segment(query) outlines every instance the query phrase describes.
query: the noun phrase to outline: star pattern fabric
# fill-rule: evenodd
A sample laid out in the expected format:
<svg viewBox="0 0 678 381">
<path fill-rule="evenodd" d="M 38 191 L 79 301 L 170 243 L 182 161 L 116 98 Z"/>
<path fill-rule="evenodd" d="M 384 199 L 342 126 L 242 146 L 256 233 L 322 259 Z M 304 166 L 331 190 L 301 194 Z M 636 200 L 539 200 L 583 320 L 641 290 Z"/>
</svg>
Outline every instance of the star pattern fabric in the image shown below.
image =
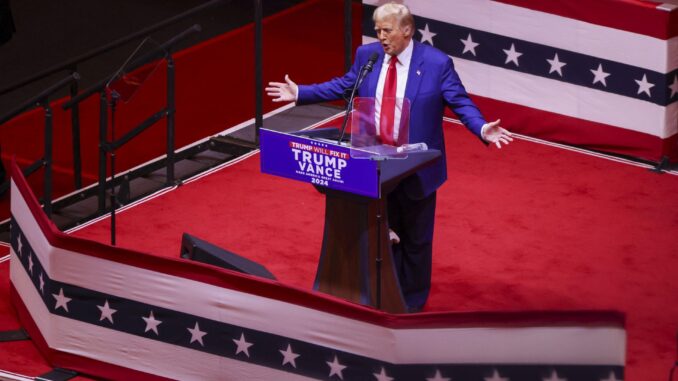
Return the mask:
<svg viewBox="0 0 678 381">
<path fill-rule="evenodd" d="M 159 320 L 157 320 L 154 316 L 152 309 L 148 317 L 142 317 L 142 318 L 146 324 L 146 326 L 144 332 L 152 331 L 157 335 L 159 335 L 158 329 L 158 325 L 159 325 L 163 322 Z"/>
<path fill-rule="evenodd" d="M 106 300 L 103 306 L 97 306 L 100 311 L 101 311 L 101 315 L 99 320 L 102 321 L 105 319 L 109 321 L 112 325 L 114 323 L 113 318 L 113 314 L 118 311 L 117 310 L 110 308 L 108 300 Z"/>
<path fill-rule="evenodd" d="M 55 309 L 56 310 L 60 309 L 58 308 L 63 308 L 66 312 L 70 312 L 68 310 L 68 304 L 72 299 L 67 297 L 64 295 L 63 288 L 61 288 L 58 294 L 52 294 L 56 300 Z"/>
<path fill-rule="evenodd" d="M 547 378 L 543 378 L 543 381 L 568 381 L 568 380 L 564 378 L 560 378 L 556 370 L 552 370 L 551 375 Z"/>
<path fill-rule="evenodd" d="M 292 366 L 294 368 L 296 368 L 296 360 L 300 355 L 296 353 L 294 353 L 292 349 L 291 344 L 288 344 L 286 349 L 278 351 L 283 355 L 282 365 L 284 366 L 288 364 Z"/>
<path fill-rule="evenodd" d="M 430 381 L 451 381 L 451 379 L 447 377 L 443 377 L 443 376 L 440 371 L 441 370 L 436 369 L 436 372 L 434 376 L 425 380 Z"/>
<path fill-rule="evenodd" d="M 493 33 L 464 26 L 451 24 L 429 18 L 415 16 L 419 41 L 436 47 L 453 57 L 470 60 L 527 74 L 565 82 L 574 86 L 582 86 L 662 105 L 678 102 L 678 70 L 665 73 L 652 72 L 646 68 L 635 67 L 621 62 L 613 62 L 608 59 L 536 43 L 531 41 Z M 456 43 L 450 44 L 446 38 L 453 36 Z M 667 86 L 666 91 L 656 91 L 658 86 Z M 367 30 L 367 35 L 373 35 L 373 30 Z"/>
<path fill-rule="evenodd" d="M 519 61 L 519 57 L 523 55 L 523 53 L 517 51 L 515 47 L 515 44 L 512 43 L 510 49 L 503 49 L 503 50 L 506 55 L 506 59 L 505 64 L 513 63 L 516 67 L 520 66 Z"/>
<path fill-rule="evenodd" d="M 638 85 L 638 94 L 645 93 L 649 97 L 651 97 L 651 91 L 650 93 L 651 88 L 655 86 L 653 83 L 648 82 L 647 77 L 648 76 L 644 74 L 641 80 L 635 80 L 635 81 Z"/>
<path fill-rule="evenodd" d="M 422 36 L 420 41 L 423 43 L 427 42 L 431 45 L 433 45 L 433 37 L 437 35 L 429 30 L 429 25 L 427 24 L 426 23 L 424 29 L 418 29 Z"/>
<path fill-rule="evenodd" d="M 233 341 L 236 345 L 236 355 L 243 353 L 245 356 L 250 357 L 249 350 L 250 347 L 253 346 L 253 343 L 247 342 L 245 338 L 244 333 L 241 333 L 241 337 L 237 340 L 233 339 Z"/>
<path fill-rule="evenodd" d="M 623 381 L 622 379 L 618 379 L 613 371 L 610 371 L 609 375 L 607 378 L 599 380 L 602 381 Z"/>
<path fill-rule="evenodd" d="M 203 338 L 207 333 L 203 331 L 200 330 L 199 324 L 200 323 L 196 322 L 194 327 L 192 328 L 187 328 L 191 335 L 190 343 L 197 342 L 202 346 L 204 346 L 203 339 Z"/>
<path fill-rule="evenodd" d="M 510 381 L 510 379 L 508 378 L 502 377 L 497 369 L 494 369 L 492 376 L 483 378 L 486 381 Z"/>
<path fill-rule="evenodd" d="M 381 371 L 378 373 L 374 373 L 374 375 L 377 381 L 391 381 L 395 380 L 393 378 L 388 376 L 384 367 L 382 365 Z"/>
<path fill-rule="evenodd" d="M 606 78 L 611 75 L 603 70 L 603 68 L 602 64 L 599 64 L 597 68 L 598 69 L 593 70 L 593 69 L 590 71 L 594 74 L 593 83 L 593 84 L 600 83 L 605 87 L 607 86 Z"/>
<path fill-rule="evenodd" d="M 673 99 L 678 93 L 678 75 L 675 75 L 672 84 L 669 85 L 670 92 L 670 98 Z"/>
<path fill-rule="evenodd" d="M 471 33 L 469 33 L 467 38 L 465 40 L 463 39 L 459 40 L 462 42 L 464 46 L 461 54 L 463 55 L 466 53 L 470 53 L 474 56 L 476 56 L 476 53 L 475 48 L 479 46 L 479 44 L 473 41 Z"/>
<path fill-rule="evenodd" d="M 563 62 L 560 61 L 557 53 L 555 53 L 554 59 L 550 59 L 546 61 L 550 64 L 549 74 L 556 72 L 560 77 L 563 77 L 562 69 L 566 64 L 567 63 Z"/>
<path fill-rule="evenodd" d="M 330 368 L 328 377 L 337 376 L 338 378 L 343 380 L 343 371 L 346 367 L 339 362 L 337 355 L 335 355 L 333 361 L 331 362 L 326 362 L 327 364 Z"/>
</svg>

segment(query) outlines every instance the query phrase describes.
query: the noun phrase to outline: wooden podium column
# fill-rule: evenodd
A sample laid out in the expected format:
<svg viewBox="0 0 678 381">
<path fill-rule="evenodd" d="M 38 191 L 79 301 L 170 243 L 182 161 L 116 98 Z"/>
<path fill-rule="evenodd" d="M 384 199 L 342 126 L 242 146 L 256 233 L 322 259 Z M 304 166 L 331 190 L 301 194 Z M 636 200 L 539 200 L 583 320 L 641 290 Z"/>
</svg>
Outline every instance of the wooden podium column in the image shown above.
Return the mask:
<svg viewBox="0 0 678 381">
<path fill-rule="evenodd" d="M 372 199 L 334 190 L 322 189 L 326 196 L 325 222 L 323 242 L 314 288 L 323 292 L 362 304 L 377 307 L 377 254 L 381 251 L 381 310 L 396 313 L 403 313 L 407 311 L 396 274 L 389 242 L 385 199 Z M 376 218 L 381 213 L 380 221 Z"/>
</svg>

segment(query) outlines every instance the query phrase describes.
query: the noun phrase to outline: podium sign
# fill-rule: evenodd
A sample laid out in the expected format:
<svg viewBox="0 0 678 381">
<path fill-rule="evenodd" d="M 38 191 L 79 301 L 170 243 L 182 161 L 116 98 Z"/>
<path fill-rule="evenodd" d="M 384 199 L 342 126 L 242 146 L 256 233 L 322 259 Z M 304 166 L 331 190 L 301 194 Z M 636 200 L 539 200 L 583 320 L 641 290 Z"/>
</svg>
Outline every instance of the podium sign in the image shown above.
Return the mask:
<svg viewBox="0 0 678 381">
<path fill-rule="evenodd" d="M 380 191 L 377 161 L 356 159 L 351 157 L 351 149 L 331 142 L 261 128 L 260 134 L 261 162 L 261 172 L 308 183 L 318 186 L 349 193 L 374 198 L 380 198 Z"/>
</svg>

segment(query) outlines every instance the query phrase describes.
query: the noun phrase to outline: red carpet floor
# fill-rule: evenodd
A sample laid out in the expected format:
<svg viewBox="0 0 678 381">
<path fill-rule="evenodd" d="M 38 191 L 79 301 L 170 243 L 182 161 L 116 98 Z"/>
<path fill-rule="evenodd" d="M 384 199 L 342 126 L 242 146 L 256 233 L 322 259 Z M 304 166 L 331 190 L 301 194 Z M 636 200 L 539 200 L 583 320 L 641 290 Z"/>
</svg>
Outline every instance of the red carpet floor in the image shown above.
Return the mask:
<svg viewBox="0 0 678 381">
<path fill-rule="evenodd" d="M 626 380 L 664 380 L 676 356 L 675 335 L 678 328 L 678 276 L 678 258 L 675 241 L 678 224 L 678 176 L 654 174 L 644 169 L 518 139 L 506 149 L 486 148 L 461 128 L 452 124 L 446 128 L 450 180 L 439 192 L 434 250 L 433 290 L 425 311 L 589 309 L 617 309 L 627 314 L 628 354 Z M 324 200 L 311 186 L 259 173 L 259 163 L 257 155 L 118 214 L 118 244 L 162 256 L 178 256 L 181 234 L 187 232 L 266 265 L 282 282 L 307 289 L 311 287 L 320 248 Z M 73 234 L 108 243 L 109 222 L 105 220 Z M 1 324 L 16 324 L 6 306 L 7 282 L 6 263 L 0 269 L 2 287 Z M 10 365 L 0 359 L 0 370 Z"/>
</svg>

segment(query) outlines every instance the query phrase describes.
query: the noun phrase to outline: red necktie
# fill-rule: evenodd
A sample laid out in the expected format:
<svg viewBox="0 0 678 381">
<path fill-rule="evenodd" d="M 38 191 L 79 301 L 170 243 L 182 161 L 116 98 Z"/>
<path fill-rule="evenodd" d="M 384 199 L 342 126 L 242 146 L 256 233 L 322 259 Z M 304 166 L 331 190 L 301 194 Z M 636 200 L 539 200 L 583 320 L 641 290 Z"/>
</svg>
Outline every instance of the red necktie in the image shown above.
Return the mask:
<svg viewBox="0 0 678 381">
<path fill-rule="evenodd" d="M 393 133 L 394 129 L 397 82 L 397 74 L 396 63 L 398 62 L 397 57 L 392 56 L 387 71 L 381 103 L 380 120 L 380 135 L 382 144 L 394 145 Z"/>
</svg>

